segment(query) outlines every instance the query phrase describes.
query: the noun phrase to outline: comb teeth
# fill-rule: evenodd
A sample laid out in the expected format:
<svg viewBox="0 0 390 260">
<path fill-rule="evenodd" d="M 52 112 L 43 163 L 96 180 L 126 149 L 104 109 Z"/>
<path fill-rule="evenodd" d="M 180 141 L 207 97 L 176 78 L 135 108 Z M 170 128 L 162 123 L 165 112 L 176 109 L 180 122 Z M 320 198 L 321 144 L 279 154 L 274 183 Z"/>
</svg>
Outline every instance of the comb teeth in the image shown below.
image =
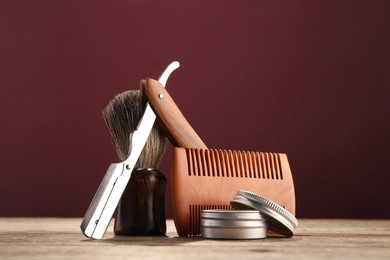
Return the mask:
<svg viewBox="0 0 390 260">
<path fill-rule="evenodd" d="M 188 228 L 189 226 L 189 231 L 188 235 L 191 236 L 196 236 L 200 235 L 200 222 L 201 214 L 202 210 L 210 210 L 214 209 L 227 210 L 232 210 L 231 206 L 227 204 L 228 205 L 190 205 L 189 208 L 189 223 Z"/>
<path fill-rule="evenodd" d="M 269 179 L 283 180 L 283 174 L 281 170 L 281 163 L 279 154 L 275 153 L 252 152 L 246 151 L 218 150 L 209 150 L 189 148 L 186 151 L 188 163 L 188 175 L 191 176 L 227 177 L 244 178 Z"/>
</svg>

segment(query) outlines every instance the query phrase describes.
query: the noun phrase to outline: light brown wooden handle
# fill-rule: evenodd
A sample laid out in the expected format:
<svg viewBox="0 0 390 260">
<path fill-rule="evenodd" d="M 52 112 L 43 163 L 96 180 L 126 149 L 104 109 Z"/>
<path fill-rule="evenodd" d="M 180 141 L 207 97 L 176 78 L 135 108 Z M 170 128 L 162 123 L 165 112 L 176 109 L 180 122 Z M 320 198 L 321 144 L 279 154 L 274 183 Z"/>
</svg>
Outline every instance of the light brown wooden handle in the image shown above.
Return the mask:
<svg viewBox="0 0 390 260">
<path fill-rule="evenodd" d="M 158 121 L 173 145 L 178 147 L 191 148 L 207 149 L 207 147 L 183 115 L 167 91 L 158 81 L 151 79 L 146 79 L 145 92 L 151 106 L 157 115 L 157 121 Z"/>
</svg>

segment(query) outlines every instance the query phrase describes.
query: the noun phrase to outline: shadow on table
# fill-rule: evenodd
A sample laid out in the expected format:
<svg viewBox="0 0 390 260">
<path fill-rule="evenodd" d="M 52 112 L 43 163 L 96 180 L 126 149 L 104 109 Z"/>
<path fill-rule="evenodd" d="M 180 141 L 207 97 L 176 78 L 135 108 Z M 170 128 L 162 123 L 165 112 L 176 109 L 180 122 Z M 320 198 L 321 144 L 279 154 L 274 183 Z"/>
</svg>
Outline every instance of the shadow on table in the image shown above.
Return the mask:
<svg viewBox="0 0 390 260">
<path fill-rule="evenodd" d="M 177 236 L 173 237 L 167 236 L 113 236 L 115 237 L 106 238 L 99 240 L 84 239 L 80 242 L 90 243 L 107 244 L 126 245 L 133 244 L 131 245 L 154 246 L 171 246 L 207 240 L 201 237 L 181 237 Z"/>
<path fill-rule="evenodd" d="M 82 242 L 89 243 L 93 243 L 97 245 L 109 244 L 122 245 L 162 246 L 172 246 L 186 244 L 196 242 L 207 241 L 210 239 L 206 239 L 200 236 L 185 237 L 173 236 L 114 236 L 99 240 L 83 239 Z M 270 236 L 266 239 L 244 240 L 248 243 L 255 243 L 259 241 L 259 240 L 270 243 L 277 242 L 288 242 L 295 241 L 303 239 L 297 235 L 292 238 L 288 238 L 279 236 Z M 224 242 L 228 241 L 231 243 L 242 243 L 243 240 L 237 239 L 238 240 L 211 239 L 215 242 L 219 241 Z"/>
</svg>

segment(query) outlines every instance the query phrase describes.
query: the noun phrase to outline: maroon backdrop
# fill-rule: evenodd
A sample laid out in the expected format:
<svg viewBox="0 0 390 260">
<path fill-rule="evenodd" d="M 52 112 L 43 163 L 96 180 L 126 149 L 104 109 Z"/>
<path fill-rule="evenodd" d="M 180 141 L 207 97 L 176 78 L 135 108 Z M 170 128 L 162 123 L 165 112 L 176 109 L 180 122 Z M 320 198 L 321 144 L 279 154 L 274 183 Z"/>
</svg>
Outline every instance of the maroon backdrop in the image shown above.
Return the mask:
<svg viewBox="0 0 390 260">
<path fill-rule="evenodd" d="M 113 1 L 59 1 L 45 0 L 27 1 L 5 0 L 0 2 L 0 68 L 1 114 L 0 153 L 1 157 L 0 216 L 83 216 L 110 162 L 118 161 L 100 111 L 115 94 L 130 89 L 136 89 L 140 80 L 147 77 L 156 78 L 170 61 L 179 60 L 182 66 L 170 78 L 167 87 L 185 115 L 209 147 L 287 153 L 293 171 L 297 200 L 297 216 L 303 218 L 389 218 L 390 174 L 387 164 L 390 153 L 389 123 L 390 71 L 390 1 L 268 1 L 252 0 L 178 1 L 137 1 L 133 0 Z M 161 169 L 169 178 L 170 148 L 164 157 Z M 171 208 L 167 205 L 168 217 Z"/>
</svg>

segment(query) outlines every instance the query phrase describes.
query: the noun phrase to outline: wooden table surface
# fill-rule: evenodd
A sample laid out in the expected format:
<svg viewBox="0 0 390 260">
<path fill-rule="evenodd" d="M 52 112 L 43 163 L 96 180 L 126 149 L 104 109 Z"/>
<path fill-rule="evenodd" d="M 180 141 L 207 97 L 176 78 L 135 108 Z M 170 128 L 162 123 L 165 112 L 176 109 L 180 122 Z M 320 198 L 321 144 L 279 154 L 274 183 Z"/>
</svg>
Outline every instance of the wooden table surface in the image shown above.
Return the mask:
<svg viewBox="0 0 390 260">
<path fill-rule="evenodd" d="M 178 238 L 172 219 L 167 221 L 167 236 L 145 237 L 114 237 L 112 230 L 112 222 L 103 240 L 91 240 L 84 237 L 79 228 L 82 219 L 70 218 L 0 218 L 0 259 L 142 259 L 261 259 L 332 259 L 390 259 L 390 220 L 317 220 L 301 219 L 295 236 L 291 238 L 270 238 L 258 240 L 209 240 L 198 237 Z"/>
</svg>

